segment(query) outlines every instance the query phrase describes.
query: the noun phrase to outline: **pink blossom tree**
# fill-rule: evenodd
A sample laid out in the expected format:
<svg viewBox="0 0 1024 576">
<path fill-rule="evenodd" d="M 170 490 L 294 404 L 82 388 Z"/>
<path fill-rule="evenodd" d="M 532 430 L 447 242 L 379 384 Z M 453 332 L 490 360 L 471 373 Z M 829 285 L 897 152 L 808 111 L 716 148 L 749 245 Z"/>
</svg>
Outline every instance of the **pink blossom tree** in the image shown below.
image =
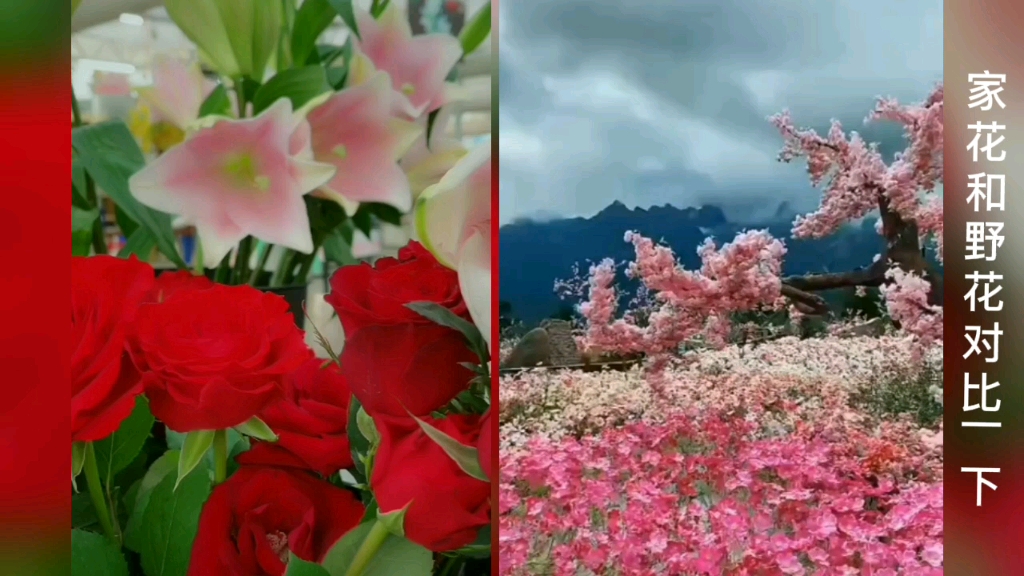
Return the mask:
<svg viewBox="0 0 1024 576">
<path fill-rule="evenodd" d="M 829 307 L 817 291 L 852 287 L 880 287 L 891 315 L 903 330 L 927 344 L 941 341 L 942 309 L 942 279 L 925 258 L 925 241 L 934 240 L 940 262 L 942 257 L 942 200 L 935 187 L 941 184 L 943 135 L 943 88 L 941 84 L 920 104 L 904 105 L 891 98 L 880 98 L 866 121 L 886 120 L 903 125 L 908 146 L 887 164 L 875 145 L 865 142 L 855 131 L 847 134 L 835 119 L 827 135 L 821 136 L 813 130 L 796 128 L 787 110 L 770 118 L 785 142 L 778 160 L 788 163 L 804 157 L 812 185 L 823 190 L 819 210 L 797 218 L 792 231 L 795 238 L 822 238 L 837 232 L 842 225 L 879 213 L 877 230 L 885 239 L 884 252 L 868 266 L 844 272 L 781 277 L 784 244 L 764 231 L 746 232 L 719 249 L 708 239 L 698 250 L 703 262 L 699 271 L 683 270 L 670 249 L 629 231 L 624 238 L 635 246 L 636 260 L 627 267 L 627 274 L 638 279 L 656 294 L 660 307 L 652 313 L 646 326 L 638 326 L 628 316 L 616 318 L 618 296 L 614 287 L 615 263 L 608 259 L 590 268 L 589 299 L 580 306 L 587 323 L 584 346 L 605 351 L 661 353 L 676 350 L 681 343 L 701 335 L 711 344 L 722 343 L 730 331 L 730 313 L 786 305 L 797 314 L 826 315 Z"/>
</svg>

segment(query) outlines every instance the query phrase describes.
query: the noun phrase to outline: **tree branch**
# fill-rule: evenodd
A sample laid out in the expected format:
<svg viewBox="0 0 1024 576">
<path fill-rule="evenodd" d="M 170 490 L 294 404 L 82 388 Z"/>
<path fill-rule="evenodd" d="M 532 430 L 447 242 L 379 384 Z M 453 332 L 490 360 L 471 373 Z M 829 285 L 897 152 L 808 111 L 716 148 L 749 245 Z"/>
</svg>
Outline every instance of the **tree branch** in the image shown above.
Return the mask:
<svg viewBox="0 0 1024 576">
<path fill-rule="evenodd" d="M 884 283 L 886 266 L 884 257 L 880 259 L 868 267 L 846 272 L 821 274 L 811 274 L 799 276 L 791 276 L 783 279 L 783 284 L 800 291 L 809 292 L 857 286 L 877 287 Z"/>
</svg>

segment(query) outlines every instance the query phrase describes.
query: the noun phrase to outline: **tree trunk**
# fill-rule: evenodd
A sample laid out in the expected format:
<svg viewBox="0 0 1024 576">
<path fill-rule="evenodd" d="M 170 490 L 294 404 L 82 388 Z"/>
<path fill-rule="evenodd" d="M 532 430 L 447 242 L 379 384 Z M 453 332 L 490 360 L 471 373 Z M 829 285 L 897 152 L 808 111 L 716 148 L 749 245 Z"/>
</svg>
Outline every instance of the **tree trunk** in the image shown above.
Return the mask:
<svg viewBox="0 0 1024 576">
<path fill-rule="evenodd" d="M 862 286 L 867 287 L 877 287 L 888 283 L 885 275 L 890 261 L 905 271 L 917 273 L 930 283 L 929 304 L 941 306 L 943 297 L 942 277 L 926 260 L 924 251 L 920 243 L 917 223 L 904 221 L 898 214 L 888 208 L 888 200 L 879 192 L 879 207 L 887 246 L 880 258 L 867 267 L 842 273 L 816 274 L 783 278 L 782 292 L 802 313 L 823 315 L 828 314 L 827 302 L 814 292 L 832 289 Z"/>
</svg>

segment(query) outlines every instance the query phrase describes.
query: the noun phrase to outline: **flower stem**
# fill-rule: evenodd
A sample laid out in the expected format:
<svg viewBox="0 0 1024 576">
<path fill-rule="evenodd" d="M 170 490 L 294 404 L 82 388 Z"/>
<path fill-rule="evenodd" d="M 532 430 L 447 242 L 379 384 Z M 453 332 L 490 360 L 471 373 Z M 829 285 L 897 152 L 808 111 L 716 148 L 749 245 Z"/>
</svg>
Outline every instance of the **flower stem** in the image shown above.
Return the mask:
<svg viewBox="0 0 1024 576">
<path fill-rule="evenodd" d="M 385 524 L 378 519 L 374 523 L 369 533 L 358 549 L 353 560 L 344 576 L 362 576 L 372 560 L 388 538 L 390 534 Z"/>
<path fill-rule="evenodd" d="M 201 240 L 196 235 L 195 240 L 195 248 L 193 256 L 193 274 L 197 276 L 201 276 L 205 275 L 204 257 Z"/>
<path fill-rule="evenodd" d="M 250 277 L 248 284 L 251 286 L 256 286 L 259 281 L 259 279 L 265 268 L 271 253 L 275 245 L 267 243 L 263 247 L 263 251 L 260 255 L 256 267 Z"/>
<path fill-rule="evenodd" d="M 230 253 L 224 257 L 218 266 L 214 276 L 214 281 L 218 283 L 225 284 L 229 283 L 230 279 Z"/>
<path fill-rule="evenodd" d="M 282 286 L 286 278 L 294 267 L 294 259 L 296 255 L 295 251 L 290 249 L 286 249 L 276 272 L 270 283 L 270 287 L 278 287 Z"/>
<path fill-rule="evenodd" d="M 235 285 L 246 284 L 248 279 L 248 267 L 250 259 L 253 240 L 253 236 L 246 236 L 239 244 L 237 257 L 232 275 L 231 285 Z"/>
<path fill-rule="evenodd" d="M 215 470 L 214 468 L 214 484 L 219 484 L 223 483 L 227 475 L 227 460 L 228 456 L 227 449 L 227 431 L 223 429 L 215 431 L 213 443 Z"/>
<path fill-rule="evenodd" d="M 120 547 L 120 543 L 115 534 L 108 506 L 101 483 L 93 444 L 90 442 L 85 445 L 84 469 L 92 502 L 102 529 L 110 540 Z"/>
</svg>

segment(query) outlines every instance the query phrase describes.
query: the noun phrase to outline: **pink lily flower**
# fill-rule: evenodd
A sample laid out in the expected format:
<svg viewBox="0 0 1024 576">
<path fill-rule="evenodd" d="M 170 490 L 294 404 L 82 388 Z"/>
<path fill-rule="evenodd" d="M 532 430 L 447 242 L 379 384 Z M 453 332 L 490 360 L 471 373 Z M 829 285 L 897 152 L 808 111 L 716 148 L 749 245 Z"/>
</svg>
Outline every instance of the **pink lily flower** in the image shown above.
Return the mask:
<svg viewBox="0 0 1024 576">
<path fill-rule="evenodd" d="M 367 56 L 376 68 L 389 73 L 401 109 L 411 120 L 439 108 L 447 103 L 449 89 L 446 84 L 446 78 L 464 54 L 459 40 L 451 35 L 442 33 L 413 36 L 406 12 L 391 2 L 376 21 L 367 11 L 355 10 L 360 38 L 354 42 L 354 47 Z"/>
<path fill-rule="evenodd" d="M 486 144 L 474 148 L 455 165 L 437 184 L 426 189 L 418 200 L 415 218 L 417 234 L 422 244 L 444 265 L 457 271 L 462 294 L 472 318 L 489 346 L 491 339 L 491 146 Z"/>
<path fill-rule="evenodd" d="M 423 135 L 418 138 L 399 163 L 409 180 L 412 193 L 415 200 L 428 187 L 438 183 L 441 179 L 468 151 L 459 140 L 446 134 L 446 129 L 451 120 L 451 105 L 441 109 L 437 115 L 428 147 L 426 128 L 426 116 L 417 121 L 423 128 Z"/>
<path fill-rule="evenodd" d="M 218 84 L 204 77 L 198 64 L 187 65 L 176 59 L 162 55 L 155 57 L 153 68 L 153 86 L 138 90 L 141 100 L 147 104 L 155 114 L 154 122 L 167 121 L 183 130 L 188 129 L 198 118 L 202 104 Z"/>
<path fill-rule="evenodd" d="M 290 100 L 280 99 L 257 117 L 242 120 L 222 119 L 202 129 L 142 169 L 129 180 L 130 192 L 143 204 L 155 209 L 180 216 L 195 225 L 200 240 L 205 266 L 214 267 L 247 235 L 308 254 L 314 250 L 303 196 L 330 181 L 336 171 L 333 166 L 293 155 L 290 145 L 301 120 L 293 111 Z"/>
<path fill-rule="evenodd" d="M 386 73 L 376 72 L 362 83 L 333 94 L 308 112 L 306 127 L 301 124 L 292 141 L 292 152 L 336 168 L 335 176 L 319 190 L 318 194 L 337 201 L 351 216 L 362 202 L 376 202 L 388 204 L 403 212 L 410 211 L 413 201 L 408 178 L 397 163 L 423 131 L 417 124 L 393 117 L 390 81 Z"/>
</svg>

